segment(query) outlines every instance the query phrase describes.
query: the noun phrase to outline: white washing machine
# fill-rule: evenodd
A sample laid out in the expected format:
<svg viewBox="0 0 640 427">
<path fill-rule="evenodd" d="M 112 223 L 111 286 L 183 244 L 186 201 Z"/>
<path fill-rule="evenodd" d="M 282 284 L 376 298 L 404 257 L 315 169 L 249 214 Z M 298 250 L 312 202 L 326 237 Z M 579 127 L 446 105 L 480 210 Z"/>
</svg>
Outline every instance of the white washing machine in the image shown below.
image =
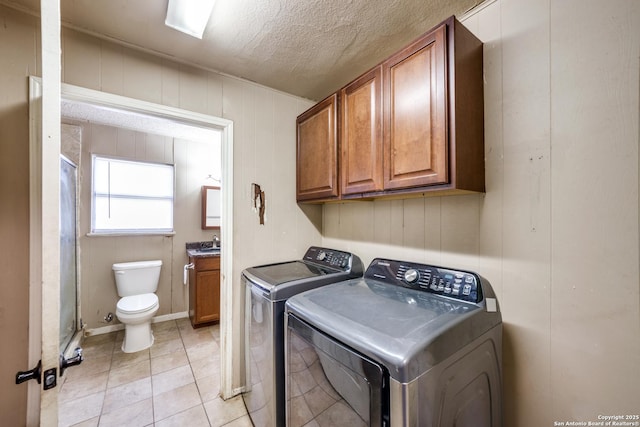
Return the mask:
<svg viewBox="0 0 640 427">
<path fill-rule="evenodd" d="M 502 361 L 502 322 L 496 298 L 489 281 L 472 272 L 415 263 L 375 258 L 362 278 L 344 281 L 296 295 L 287 301 L 285 311 L 287 427 L 310 425 L 343 426 L 501 427 Z"/>
</svg>

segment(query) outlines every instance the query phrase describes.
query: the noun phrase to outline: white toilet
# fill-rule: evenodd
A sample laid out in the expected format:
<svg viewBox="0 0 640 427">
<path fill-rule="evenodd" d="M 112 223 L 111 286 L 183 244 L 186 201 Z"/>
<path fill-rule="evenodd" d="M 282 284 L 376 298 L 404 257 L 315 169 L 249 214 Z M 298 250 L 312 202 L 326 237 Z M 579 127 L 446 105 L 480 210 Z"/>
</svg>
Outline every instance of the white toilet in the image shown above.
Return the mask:
<svg viewBox="0 0 640 427">
<path fill-rule="evenodd" d="M 120 322 L 125 325 L 125 335 L 122 347 L 122 352 L 131 353 L 149 348 L 155 342 L 151 328 L 151 320 L 158 310 L 160 301 L 155 293 L 158 287 L 159 277 L 162 264 L 161 260 L 148 261 L 130 262 L 113 264 L 112 268 L 114 272 L 118 295 L 122 298 L 117 302 L 116 315 Z"/>
</svg>

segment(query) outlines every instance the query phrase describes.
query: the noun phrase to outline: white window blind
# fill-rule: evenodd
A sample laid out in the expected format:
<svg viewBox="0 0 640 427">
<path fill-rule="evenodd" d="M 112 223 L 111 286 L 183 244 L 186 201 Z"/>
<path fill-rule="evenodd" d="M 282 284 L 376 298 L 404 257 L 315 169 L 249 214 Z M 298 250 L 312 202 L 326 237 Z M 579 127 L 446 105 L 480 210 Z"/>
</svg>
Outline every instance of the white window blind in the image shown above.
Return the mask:
<svg viewBox="0 0 640 427">
<path fill-rule="evenodd" d="M 97 156 L 93 155 L 92 201 L 92 233 L 130 233 L 169 232 L 173 231 L 174 170 L 172 165 L 123 160 Z"/>
</svg>

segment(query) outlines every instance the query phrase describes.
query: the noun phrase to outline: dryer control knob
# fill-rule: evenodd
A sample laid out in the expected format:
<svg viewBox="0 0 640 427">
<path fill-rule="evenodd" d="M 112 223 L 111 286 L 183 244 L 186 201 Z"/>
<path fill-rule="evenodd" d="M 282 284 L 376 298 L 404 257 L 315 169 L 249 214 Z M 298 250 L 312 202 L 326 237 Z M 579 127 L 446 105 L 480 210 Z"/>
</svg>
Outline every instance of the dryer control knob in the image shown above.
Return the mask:
<svg viewBox="0 0 640 427">
<path fill-rule="evenodd" d="M 317 256 L 317 260 L 323 261 L 326 258 L 327 254 L 323 251 L 321 251 Z"/>
<path fill-rule="evenodd" d="M 415 269 L 408 269 L 404 274 L 404 279 L 409 283 L 414 283 L 418 281 L 420 276 L 418 271 Z"/>
</svg>

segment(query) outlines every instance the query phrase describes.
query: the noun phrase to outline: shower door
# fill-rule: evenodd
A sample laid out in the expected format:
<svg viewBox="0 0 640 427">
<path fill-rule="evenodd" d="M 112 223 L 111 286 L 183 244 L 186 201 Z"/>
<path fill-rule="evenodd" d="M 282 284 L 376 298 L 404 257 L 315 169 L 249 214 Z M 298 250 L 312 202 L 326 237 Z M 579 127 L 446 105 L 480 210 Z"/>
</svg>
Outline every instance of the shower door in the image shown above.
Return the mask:
<svg viewBox="0 0 640 427">
<path fill-rule="evenodd" d="M 60 351 L 62 355 L 76 332 L 77 318 L 77 267 L 76 263 L 77 253 L 76 249 L 77 197 L 77 166 L 61 155 L 60 168 Z"/>
</svg>

